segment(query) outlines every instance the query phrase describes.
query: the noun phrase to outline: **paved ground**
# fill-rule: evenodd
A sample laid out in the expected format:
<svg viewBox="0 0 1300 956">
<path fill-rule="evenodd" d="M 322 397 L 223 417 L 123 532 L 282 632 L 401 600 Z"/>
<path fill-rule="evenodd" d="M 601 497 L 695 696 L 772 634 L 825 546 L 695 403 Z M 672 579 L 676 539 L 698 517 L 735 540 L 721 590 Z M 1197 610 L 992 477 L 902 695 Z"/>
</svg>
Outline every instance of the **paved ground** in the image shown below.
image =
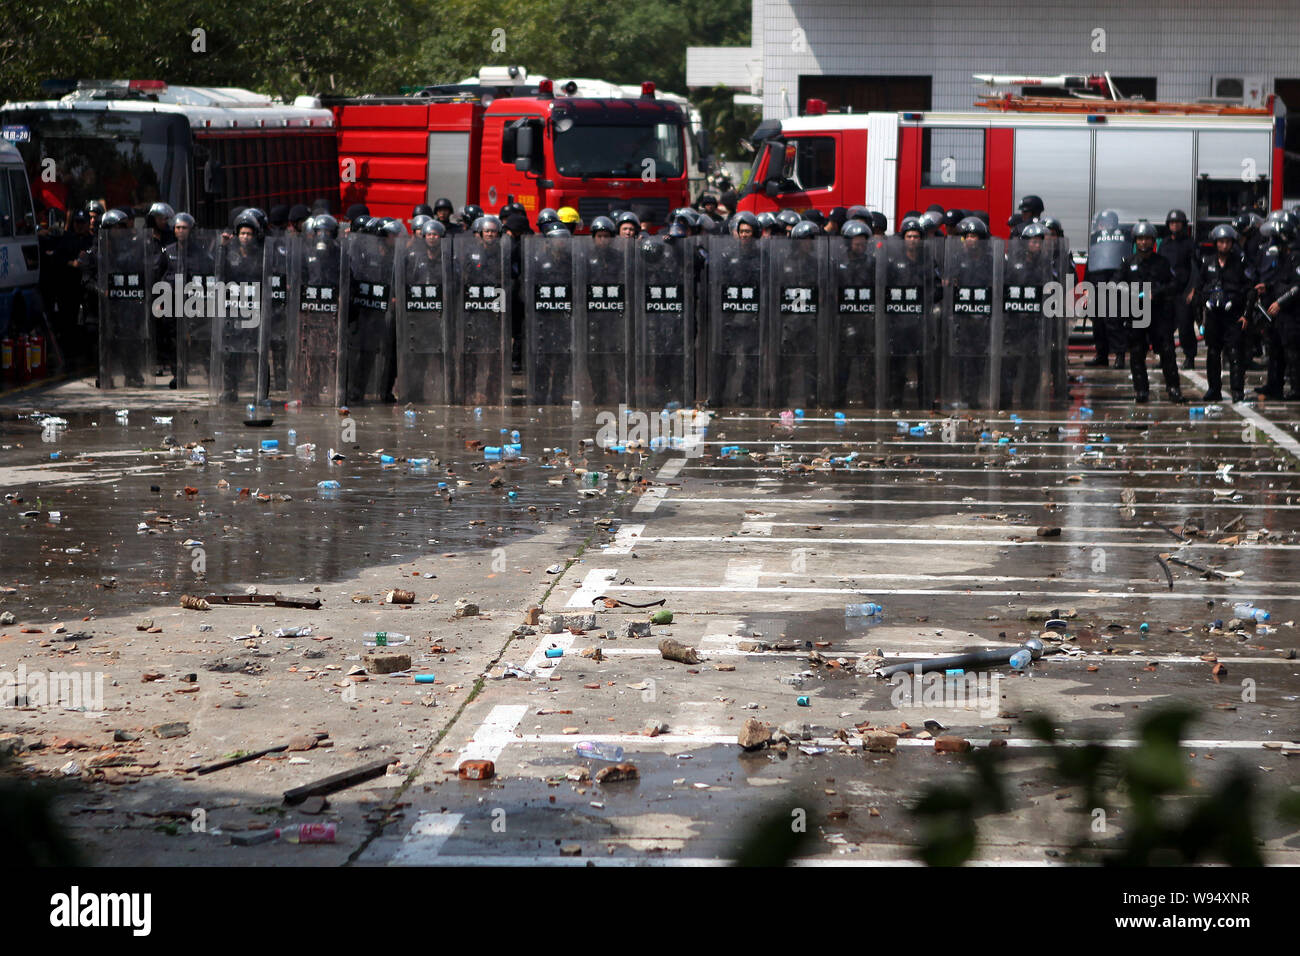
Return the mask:
<svg viewBox="0 0 1300 956">
<path fill-rule="evenodd" d="M 425 445 L 402 439 L 400 410 L 355 412 L 364 448 L 430 449 L 473 480 L 454 504 L 439 499 L 429 482 L 351 454 L 341 500 L 311 493 L 322 463 L 219 464 L 237 487 L 239 468 L 255 469 L 265 488 L 293 488 L 277 524 L 274 502 L 241 512 L 212 492 L 214 469 L 145 459 L 125 492 L 155 482 L 204 484 L 183 532 L 264 555 L 201 583 L 239 594 L 248 585 L 322 597 L 323 610 L 179 610 L 176 591 L 196 586 L 184 556 L 134 537 L 120 542 L 121 555 L 160 553 L 165 571 L 150 585 L 147 569 L 120 576 L 139 585 L 90 622 L 72 623 L 90 602 L 79 595 L 41 615 L 56 576 L 0 600 L 44 635 L 0 635 L 0 667 L 101 668 L 113 679 L 101 717 L 28 707 L 0 714 L 27 741 L 46 745 L 21 756 L 24 773 L 58 776 L 71 760 L 57 812 L 96 863 L 462 865 L 702 864 L 730 861 L 766 813 L 805 827 L 808 862 L 912 862 L 920 832 L 910 807 L 926 787 L 950 788 L 967 778 L 966 757 L 937 753 L 924 723 L 932 719 L 979 748 L 1002 740 L 1011 804 L 981 819 L 978 861 L 1053 863 L 1078 839 L 1113 847 L 1127 832 L 1130 810 L 1122 796 L 1085 806 L 1081 792 L 1058 782 L 1025 722 L 1050 714 L 1066 742 L 1102 736 L 1131 744 L 1146 715 L 1172 700 L 1201 712 L 1183 748 L 1195 792 L 1208 792 L 1238 762 L 1273 797 L 1299 785 L 1296 406 L 1225 406 L 1221 418 L 1191 419 L 1185 407 L 1127 402 L 1126 372 L 1089 370 L 1068 408 L 988 417 L 932 417 L 930 436 L 901 435 L 892 412 L 812 416 L 785 428 L 774 417 L 721 412 L 707 429 L 702 456 L 646 456 L 643 484 L 610 481 L 583 491 L 571 468 L 628 468 L 628 459 L 595 451 L 581 458 L 583 426 L 517 408 L 501 421 L 420 411 Z M 1008 652 L 1041 629 L 1040 609 L 1071 610 L 1065 639 L 1023 675 L 1002 667 L 967 701 L 902 698 L 900 687 L 870 674 L 882 655 L 889 663 L 1005 646 Z M 6 492 L 84 495 L 85 506 L 113 511 L 106 478 L 75 467 L 10 454 L 0 465 Z M 345 683 L 359 660 L 359 632 L 383 627 L 415 635 L 413 672 L 434 672 L 438 685 L 412 684 L 409 675 Z M 375 758 L 394 757 L 389 774 L 331 796 L 321 817 L 280 806 L 280 791 Z M 333 847 L 229 846 L 229 838 L 270 824 L 337 818 L 341 841 Z M 462 446 L 501 427 L 521 427 L 529 462 L 496 470 L 505 485 L 470 470 L 478 451 Z M 333 746 L 278 754 L 205 776 L 184 767 L 327 732 Z M 622 748 L 639 780 L 598 785 L 583 777 L 608 765 L 574 752 L 581 740 Z M 1297 862 L 1300 833 L 1266 813 L 1258 822 L 1269 861 Z M 547 616 L 596 613 L 586 633 L 515 632 L 532 605 Z M 1273 612 L 1268 628 L 1206 629 L 1232 618 L 1232 601 L 1248 600 Z M 735 741 L 747 718 L 772 727 L 774 746 L 743 752 Z M 657 610 L 625 606 L 663 600 L 674 620 L 641 637 L 622 633 Z M 863 728 L 902 730 L 896 754 L 863 752 Z M 665 661 L 657 648 L 664 636 L 698 648 L 700 664 Z M 375 603 L 390 588 L 414 581 L 411 609 Z M 492 759 L 491 781 L 458 780 L 464 760 Z M 46 629 L 56 613 L 92 638 L 69 643 Z M 845 618 L 845 604 L 874 600 L 885 607 L 879 619 Z M 149 728 L 173 719 L 189 722 L 189 736 L 159 741 Z M 312 622 L 314 638 L 270 638 L 274 626 Z M 463 596 L 481 605 L 480 618 L 454 618 L 452 604 Z M 134 763 L 93 769 L 95 756 L 124 753 Z M 138 728 L 142 739 L 113 747 L 112 730 Z M 22 401 L 64 409 L 59 392 Z M 1169 555 L 1223 573 L 1207 575 L 1156 555 Z M 302 418 L 300 442 L 329 418 Z M 150 615 L 162 633 L 134 629 Z"/>
</svg>

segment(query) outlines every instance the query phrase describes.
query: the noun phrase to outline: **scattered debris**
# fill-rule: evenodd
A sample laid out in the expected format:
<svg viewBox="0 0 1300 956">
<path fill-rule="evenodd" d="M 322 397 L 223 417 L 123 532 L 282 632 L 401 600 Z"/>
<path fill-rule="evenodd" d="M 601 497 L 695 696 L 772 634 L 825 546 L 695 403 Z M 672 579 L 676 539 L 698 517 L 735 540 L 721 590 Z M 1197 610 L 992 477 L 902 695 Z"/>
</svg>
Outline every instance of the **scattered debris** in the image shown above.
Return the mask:
<svg viewBox="0 0 1300 956">
<path fill-rule="evenodd" d="M 659 649 L 663 659 L 674 661 L 690 665 L 698 664 L 700 660 L 696 649 L 672 638 L 665 638 L 659 642 Z"/>
</svg>

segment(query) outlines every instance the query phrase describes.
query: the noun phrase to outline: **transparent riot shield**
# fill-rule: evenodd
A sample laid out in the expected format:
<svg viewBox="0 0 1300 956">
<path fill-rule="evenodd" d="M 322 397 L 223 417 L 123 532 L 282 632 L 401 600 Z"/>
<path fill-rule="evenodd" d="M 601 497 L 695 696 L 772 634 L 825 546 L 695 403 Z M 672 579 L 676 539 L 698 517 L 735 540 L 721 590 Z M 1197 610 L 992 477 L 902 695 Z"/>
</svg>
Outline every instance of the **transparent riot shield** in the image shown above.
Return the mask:
<svg viewBox="0 0 1300 956">
<path fill-rule="evenodd" d="M 823 363 L 828 354 L 831 302 L 828 262 L 829 245 L 824 236 L 802 239 L 770 239 L 766 278 L 769 288 L 769 310 L 765 313 L 764 344 L 767 359 L 765 379 L 771 384 L 763 404 L 784 408 L 816 407 L 827 403 L 823 395 L 827 381 L 821 377 Z"/>
<path fill-rule="evenodd" d="M 291 256 L 290 246 L 295 240 L 294 236 L 281 233 L 268 238 L 264 246 L 263 318 L 266 344 L 261 371 L 262 383 L 259 390 L 264 394 L 285 393 L 287 388 L 289 315 L 288 311 L 289 275 Z"/>
<path fill-rule="evenodd" d="M 1044 311 L 1050 355 L 1051 376 L 1049 394 L 1053 402 L 1064 403 L 1069 399 L 1068 354 L 1070 333 L 1073 322 L 1064 308 L 1064 298 L 1067 290 L 1073 288 L 1072 280 L 1075 273 L 1075 264 L 1067 237 L 1058 238 L 1049 235 L 1045 240 L 1045 253 L 1051 262 L 1053 282 L 1058 283 L 1061 308 Z"/>
<path fill-rule="evenodd" d="M 1013 410 L 1034 409 L 1044 407 L 1051 376 L 1053 359 L 1051 321 L 1044 316 L 1043 302 L 1050 283 L 1054 281 L 1056 267 L 1042 237 L 1027 238 L 1007 240 L 1001 294 L 1002 320 L 999 379 L 999 407 Z"/>
<path fill-rule="evenodd" d="M 392 402 L 396 371 L 395 312 L 392 308 L 396 237 L 351 233 L 344 238 L 344 256 L 347 262 L 348 282 L 344 291 L 344 404 L 355 405 L 371 402 Z"/>
<path fill-rule="evenodd" d="M 451 340 L 447 306 L 448 277 L 451 270 L 451 244 L 448 240 L 432 235 L 413 237 L 396 257 L 397 398 L 399 402 L 421 404 L 446 404 L 450 401 L 452 366 L 449 360 Z"/>
<path fill-rule="evenodd" d="M 262 390 L 261 371 L 266 350 L 263 316 L 263 281 L 265 254 L 263 241 L 255 239 L 245 241 L 233 236 L 226 241 L 225 237 L 216 251 L 216 287 L 213 302 L 211 371 L 209 381 L 209 393 L 212 403 L 262 402 L 267 396 Z"/>
<path fill-rule="evenodd" d="M 895 236 L 887 239 L 877 250 L 876 258 L 878 301 L 876 352 L 877 408 L 930 408 L 938 393 L 938 343 L 937 316 L 942 301 L 940 277 L 936 261 L 942 240 L 905 239 Z"/>
<path fill-rule="evenodd" d="M 176 380 L 178 389 L 201 389 L 206 393 L 210 391 L 213 319 L 216 291 L 216 270 L 215 251 L 220 247 L 220 232 L 211 230 L 192 230 L 185 242 L 173 242 L 165 250 L 167 256 L 166 293 L 170 298 L 176 329 Z"/>
<path fill-rule="evenodd" d="M 337 406 L 341 403 L 340 378 L 340 304 L 345 274 L 341 246 L 336 237 L 322 232 L 289 243 L 288 348 L 288 391 L 290 399 L 308 405 Z"/>
<path fill-rule="evenodd" d="M 154 383 L 154 349 L 151 308 L 152 292 L 161 265 L 151 253 L 146 237 L 127 229 L 116 228 L 101 231 L 97 251 L 98 288 L 100 297 L 99 320 L 100 388 L 139 387 Z"/>
<path fill-rule="evenodd" d="M 524 357 L 527 403 L 539 405 L 570 405 L 577 396 L 574 372 L 575 360 L 575 242 L 566 232 L 554 237 L 531 235 L 525 238 L 522 251 L 523 300 L 525 313 L 524 338 Z"/>
<path fill-rule="evenodd" d="M 970 237 L 947 237 L 944 248 L 943 285 L 941 401 L 945 407 L 980 409 L 995 407 L 996 367 L 1000 349 L 994 345 L 1001 309 L 996 293 L 1002 267 L 1000 241 Z"/>
<path fill-rule="evenodd" d="M 834 408 L 873 407 L 877 400 L 876 302 L 877 254 L 883 241 L 862 234 L 846 240 L 836 236 L 829 239 L 830 325 L 821 376 L 826 385 L 822 392 Z"/>
<path fill-rule="evenodd" d="M 707 295 L 709 306 L 707 392 L 709 403 L 722 407 L 754 407 L 762 402 L 764 386 L 762 364 L 763 353 L 761 331 L 768 286 L 763 280 L 766 247 L 770 240 L 740 239 L 729 236 L 711 236 L 708 241 L 708 282 Z"/>
<path fill-rule="evenodd" d="M 451 238 L 455 282 L 452 326 L 454 333 L 453 352 L 457 366 L 452 403 L 476 406 L 509 404 L 511 382 L 510 325 L 510 239 L 506 237 L 485 241 L 474 234 L 458 234 Z"/>
<path fill-rule="evenodd" d="M 697 243 L 689 239 L 669 243 L 651 235 L 637 241 L 633 252 L 634 268 L 635 386 L 633 400 L 641 408 L 663 408 L 672 404 L 690 406 L 695 396 L 695 303 L 694 290 Z"/>
<path fill-rule="evenodd" d="M 602 237 L 583 237 L 573 240 L 578 293 L 575 305 L 575 381 L 579 401 L 594 406 L 616 406 L 630 402 L 632 374 L 632 310 L 630 306 L 631 252 L 632 240 L 626 237 Z"/>
</svg>

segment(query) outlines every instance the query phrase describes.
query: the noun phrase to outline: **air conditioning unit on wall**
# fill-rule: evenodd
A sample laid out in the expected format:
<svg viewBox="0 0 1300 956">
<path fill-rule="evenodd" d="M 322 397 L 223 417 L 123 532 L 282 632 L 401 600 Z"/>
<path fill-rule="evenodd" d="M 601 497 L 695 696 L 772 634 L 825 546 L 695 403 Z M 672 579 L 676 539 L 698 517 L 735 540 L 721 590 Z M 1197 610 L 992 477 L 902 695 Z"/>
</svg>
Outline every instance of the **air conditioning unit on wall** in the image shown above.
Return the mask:
<svg viewBox="0 0 1300 956">
<path fill-rule="evenodd" d="M 1213 76 L 1211 94 L 1213 100 L 1238 103 L 1250 107 L 1263 107 L 1268 93 L 1268 80 L 1262 76 Z"/>
</svg>

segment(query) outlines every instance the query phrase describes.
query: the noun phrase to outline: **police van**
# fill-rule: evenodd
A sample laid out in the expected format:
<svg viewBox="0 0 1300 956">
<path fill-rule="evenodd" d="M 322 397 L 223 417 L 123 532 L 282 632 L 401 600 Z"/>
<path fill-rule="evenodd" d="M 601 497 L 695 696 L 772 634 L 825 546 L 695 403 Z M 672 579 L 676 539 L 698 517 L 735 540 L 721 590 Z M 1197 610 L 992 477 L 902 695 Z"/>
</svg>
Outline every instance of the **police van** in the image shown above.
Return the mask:
<svg viewBox="0 0 1300 956">
<path fill-rule="evenodd" d="M 27 325 L 30 317 L 40 316 L 41 312 L 39 293 L 39 261 L 36 218 L 26 170 L 21 156 L 15 145 L 6 138 L 0 138 L 0 337 L 9 334 L 12 326 Z"/>
</svg>

